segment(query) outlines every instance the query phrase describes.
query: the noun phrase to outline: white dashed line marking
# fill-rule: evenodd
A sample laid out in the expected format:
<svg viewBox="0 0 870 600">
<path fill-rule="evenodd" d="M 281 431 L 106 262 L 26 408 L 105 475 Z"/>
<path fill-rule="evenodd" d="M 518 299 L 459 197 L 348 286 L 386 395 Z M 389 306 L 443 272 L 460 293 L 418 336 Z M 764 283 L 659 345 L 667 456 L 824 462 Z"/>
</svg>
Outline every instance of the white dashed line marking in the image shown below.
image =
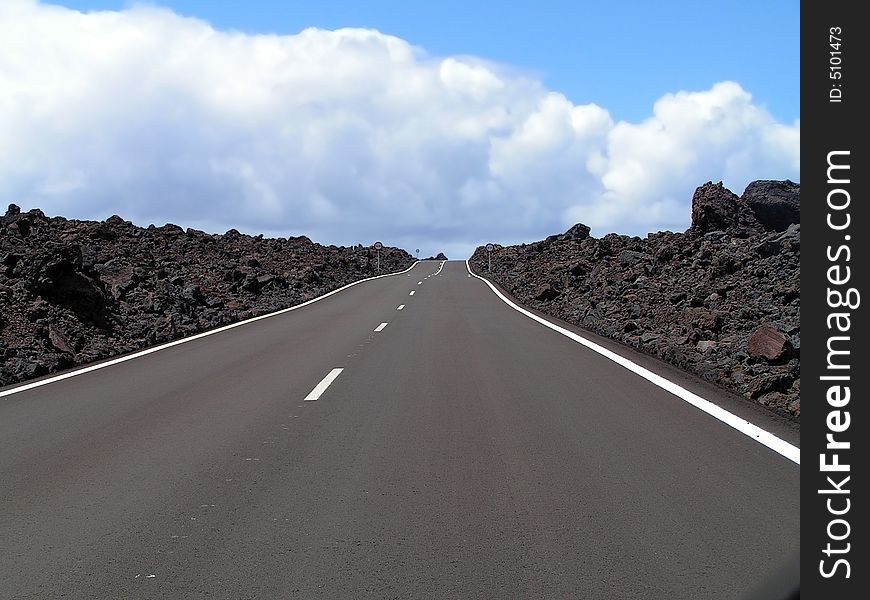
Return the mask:
<svg viewBox="0 0 870 600">
<path fill-rule="evenodd" d="M 422 281 L 418 281 L 417 285 L 421 285 L 422 283 Z"/>
<path fill-rule="evenodd" d="M 342 368 L 334 368 L 326 375 L 304 399 L 306 401 L 316 401 L 325 391 L 344 369 Z"/>
<path fill-rule="evenodd" d="M 374 329 L 375 332 L 379 332 L 383 330 L 388 324 L 387 322 L 382 322 L 378 327 Z"/>
<path fill-rule="evenodd" d="M 415 291 L 410 291 L 409 296 L 413 296 L 415 293 Z"/>
<path fill-rule="evenodd" d="M 397 310 L 403 310 L 403 309 L 405 306 L 406 305 L 402 304 L 397 307 Z"/>
</svg>

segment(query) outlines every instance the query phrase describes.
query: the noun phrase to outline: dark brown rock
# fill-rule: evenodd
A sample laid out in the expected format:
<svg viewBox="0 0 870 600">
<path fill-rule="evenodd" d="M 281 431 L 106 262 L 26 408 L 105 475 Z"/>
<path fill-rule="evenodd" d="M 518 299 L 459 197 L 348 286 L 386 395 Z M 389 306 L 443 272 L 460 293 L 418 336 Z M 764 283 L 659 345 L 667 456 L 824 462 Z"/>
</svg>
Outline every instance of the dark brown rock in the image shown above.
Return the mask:
<svg viewBox="0 0 870 600">
<path fill-rule="evenodd" d="M 791 225 L 800 224 L 800 185 L 788 180 L 782 181 L 761 180 L 752 182 L 748 185 L 741 197 L 741 201 L 749 207 L 757 220 L 767 231 L 784 231 Z"/>
<path fill-rule="evenodd" d="M 737 226 L 738 218 L 737 196 L 725 188 L 722 182 L 715 184 L 709 182 L 696 189 L 692 199 L 691 230 L 701 234 L 714 231 L 726 231 Z"/>
<path fill-rule="evenodd" d="M 766 358 L 769 361 L 775 361 L 783 357 L 788 350 L 789 342 L 788 337 L 774 326 L 769 324 L 765 324 L 757 328 L 750 337 L 747 343 L 747 351 L 750 356 Z"/>
<path fill-rule="evenodd" d="M 557 290 L 549 284 L 544 284 L 538 288 L 535 298 L 540 301 L 547 302 L 552 300 L 559 296 L 559 291 Z"/>
<path fill-rule="evenodd" d="M 57 326 L 51 323 L 48 328 L 48 335 L 51 345 L 60 352 L 70 354 L 75 354 L 71 344 L 63 331 Z"/>
<path fill-rule="evenodd" d="M 591 228 L 583 223 L 577 223 L 566 231 L 565 233 L 560 235 L 560 239 L 582 241 L 590 236 Z"/>
</svg>

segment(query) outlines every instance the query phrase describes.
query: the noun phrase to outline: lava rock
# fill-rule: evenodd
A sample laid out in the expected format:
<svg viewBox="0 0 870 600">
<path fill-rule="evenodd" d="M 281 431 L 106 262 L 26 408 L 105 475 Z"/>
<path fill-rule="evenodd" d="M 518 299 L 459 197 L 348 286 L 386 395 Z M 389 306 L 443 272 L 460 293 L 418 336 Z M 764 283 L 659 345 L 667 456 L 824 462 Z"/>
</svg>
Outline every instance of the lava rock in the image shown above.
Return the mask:
<svg viewBox="0 0 870 600">
<path fill-rule="evenodd" d="M 750 356 L 763 358 L 769 361 L 775 361 L 783 357 L 788 352 L 790 345 L 789 338 L 772 324 L 764 324 L 756 329 L 749 338 L 746 349 Z"/>
<path fill-rule="evenodd" d="M 538 288 L 535 299 L 539 301 L 546 302 L 550 301 L 558 297 L 560 292 L 553 287 L 549 284 L 544 284 Z"/>
<path fill-rule="evenodd" d="M 571 240 L 582 241 L 590 236 L 591 228 L 583 223 L 577 223 L 558 237 L 563 240 Z"/>
<path fill-rule="evenodd" d="M 696 347 L 699 352 L 705 353 L 712 350 L 716 348 L 718 342 L 710 340 L 704 340 L 697 342 Z"/>
<path fill-rule="evenodd" d="M 736 227 L 738 223 L 737 196 L 725 188 L 722 182 L 715 184 L 709 182 L 696 189 L 692 199 L 691 230 L 701 234 L 714 231 L 725 231 Z"/>
<path fill-rule="evenodd" d="M 740 200 L 752 210 L 757 221 L 768 231 L 784 231 L 791 225 L 800 224 L 800 185 L 788 180 L 782 181 L 761 180 L 750 183 L 746 188 Z"/>
<path fill-rule="evenodd" d="M 51 345 L 61 353 L 75 354 L 73 348 L 64 332 L 57 326 L 51 323 L 48 328 L 48 335 Z"/>
</svg>

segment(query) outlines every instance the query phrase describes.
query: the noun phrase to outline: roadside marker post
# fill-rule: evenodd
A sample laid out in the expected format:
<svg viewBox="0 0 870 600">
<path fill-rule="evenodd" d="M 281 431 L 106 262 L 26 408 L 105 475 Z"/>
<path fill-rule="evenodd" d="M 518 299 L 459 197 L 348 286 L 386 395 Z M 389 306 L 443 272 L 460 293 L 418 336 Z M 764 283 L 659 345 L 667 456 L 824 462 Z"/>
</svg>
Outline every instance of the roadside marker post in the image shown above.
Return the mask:
<svg viewBox="0 0 870 600">
<path fill-rule="evenodd" d="M 487 243 L 489 244 L 486 244 L 486 249 L 488 253 L 488 272 L 492 273 L 491 272 L 491 254 L 495 246 L 491 243 Z"/>
<path fill-rule="evenodd" d="M 376 250 L 377 257 L 377 261 L 376 272 L 379 273 L 380 269 L 380 251 L 383 247 L 383 246 L 382 242 L 378 241 L 376 241 L 373 245 Z"/>
</svg>

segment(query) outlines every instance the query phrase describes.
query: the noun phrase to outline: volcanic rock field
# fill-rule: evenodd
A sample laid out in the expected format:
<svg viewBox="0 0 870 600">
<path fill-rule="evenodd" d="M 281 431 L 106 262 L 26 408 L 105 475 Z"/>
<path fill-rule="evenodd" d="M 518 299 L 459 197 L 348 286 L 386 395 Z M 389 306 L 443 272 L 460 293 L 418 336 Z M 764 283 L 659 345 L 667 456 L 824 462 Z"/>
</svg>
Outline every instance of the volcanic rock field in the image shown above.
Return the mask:
<svg viewBox="0 0 870 600">
<path fill-rule="evenodd" d="M 693 196 L 691 228 L 682 233 L 658 232 L 643 238 L 612 234 L 597 239 L 590 236 L 590 228 L 581 224 L 537 243 L 494 247 L 491 273 L 487 273 L 487 251 L 480 246 L 469 261 L 474 271 L 494 281 L 527 306 L 641 350 L 753 400 L 796 422 L 800 416 L 800 186 L 790 181 L 754 181 L 739 198 L 721 184 L 708 183 L 698 188 Z"/>
<path fill-rule="evenodd" d="M 138 227 L 116 215 L 101 223 L 46 216 L 38 208 L 24 213 L 12 204 L 0 222 L 0 386 L 136 350 L 298 304 L 346 284 L 376 274 L 376 252 L 368 247 L 321 246 L 304 237 L 271 239 L 241 234 L 233 229 L 219 236 L 173 225 Z M 381 273 L 398 271 L 409 267 L 415 260 L 403 250 L 385 247 L 381 252 Z"/>
</svg>

